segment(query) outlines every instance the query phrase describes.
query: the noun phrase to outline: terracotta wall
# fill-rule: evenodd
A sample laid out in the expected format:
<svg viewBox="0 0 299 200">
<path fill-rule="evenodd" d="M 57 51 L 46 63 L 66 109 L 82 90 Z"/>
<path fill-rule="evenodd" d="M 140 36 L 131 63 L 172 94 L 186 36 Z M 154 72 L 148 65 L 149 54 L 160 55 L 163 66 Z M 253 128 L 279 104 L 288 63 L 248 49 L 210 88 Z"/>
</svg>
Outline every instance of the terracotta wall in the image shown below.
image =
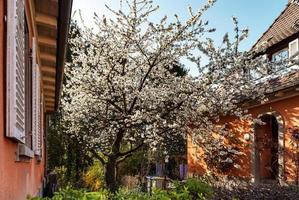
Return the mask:
<svg viewBox="0 0 299 200">
<path fill-rule="evenodd" d="M 0 56 L 0 123 L 0 200 L 25 200 L 27 195 L 37 195 L 41 187 L 44 173 L 44 161 L 45 155 L 43 155 L 41 163 L 35 159 L 31 159 L 27 162 L 16 162 L 17 143 L 8 138 L 5 137 L 5 107 L 4 102 L 5 98 L 4 94 L 5 90 L 4 69 L 5 65 L 4 62 L 5 50 L 4 43 L 5 39 L 4 28 L 4 0 L 0 0 Z"/>
<path fill-rule="evenodd" d="M 288 99 L 286 99 L 272 103 L 261 105 L 257 107 L 250 109 L 249 112 L 254 116 L 258 116 L 265 113 L 274 111 L 279 114 L 282 118 L 283 122 L 284 143 L 284 168 L 285 166 L 284 175 L 284 180 L 290 182 L 294 182 L 298 178 L 297 173 L 299 169 L 299 166 L 295 164 L 296 156 L 296 149 L 292 143 L 292 130 L 297 127 L 299 127 L 299 95 Z M 252 171 L 251 156 L 252 142 L 244 140 L 244 134 L 251 132 L 254 129 L 250 122 L 241 121 L 230 117 L 223 118 L 223 122 L 227 122 L 230 126 L 230 130 L 236 135 L 236 144 L 238 147 L 245 154 L 239 157 L 238 163 L 242 167 L 239 169 L 231 169 L 219 175 L 230 175 L 244 178 L 251 179 L 251 169 Z M 189 137 L 188 142 L 188 158 L 189 176 L 201 175 L 209 171 L 209 169 L 203 159 L 204 155 L 201 148 L 193 144 Z"/>
<path fill-rule="evenodd" d="M 203 175 L 208 172 L 212 172 L 218 176 L 226 175 L 237 176 L 242 178 L 246 178 L 250 177 L 250 160 L 247 158 L 250 158 L 250 151 L 251 145 L 248 141 L 244 140 L 244 134 L 250 132 L 251 128 L 248 122 L 243 121 L 241 122 L 231 117 L 227 117 L 223 119 L 220 122 L 229 124 L 230 128 L 230 132 L 236 136 L 234 140 L 226 140 L 225 143 L 231 146 L 240 148 L 238 149 L 245 154 L 240 156 L 238 162 L 235 164 L 239 164 L 241 167 L 240 169 L 234 168 L 228 168 L 225 172 L 221 172 L 212 168 L 212 166 L 207 164 L 204 160 L 205 155 L 203 149 L 196 145 L 191 142 L 191 138 L 188 138 L 187 149 L 188 166 L 188 170 L 189 176 L 193 177 L 194 176 Z"/>
</svg>

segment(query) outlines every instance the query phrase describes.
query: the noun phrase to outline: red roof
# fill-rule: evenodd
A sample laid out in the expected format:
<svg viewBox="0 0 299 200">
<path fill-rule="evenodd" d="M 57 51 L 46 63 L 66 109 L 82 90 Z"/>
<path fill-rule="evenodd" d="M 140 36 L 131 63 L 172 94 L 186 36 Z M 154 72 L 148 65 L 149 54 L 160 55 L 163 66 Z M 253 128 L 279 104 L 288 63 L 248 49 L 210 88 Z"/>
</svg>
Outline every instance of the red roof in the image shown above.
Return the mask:
<svg viewBox="0 0 299 200">
<path fill-rule="evenodd" d="M 268 41 L 267 45 L 269 47 L 299 32 L 299 0 L 292 0 L 294 1 L 290 1 L 284 10 L 267 30 L 256 43 L 254 46 L 255 47 L 258 45 L 262 45 L 263 43 Z"/>
</svg>

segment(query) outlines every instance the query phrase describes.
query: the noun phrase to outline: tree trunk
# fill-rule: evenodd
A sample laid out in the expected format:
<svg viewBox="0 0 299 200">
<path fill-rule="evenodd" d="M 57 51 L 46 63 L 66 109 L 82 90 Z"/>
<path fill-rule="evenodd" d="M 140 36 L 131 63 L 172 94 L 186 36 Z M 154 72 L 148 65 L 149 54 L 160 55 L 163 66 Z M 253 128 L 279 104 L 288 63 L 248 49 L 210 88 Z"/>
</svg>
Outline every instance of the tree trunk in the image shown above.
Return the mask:
<svg viewBox="0 0 299 200">
<path fill-rule="evenodd" d="M 117 164 L 117 159 L 120 152 L 121 143 L 124 135 L 124 130 L 122 129 L 120 129 L 117 134 L 114 142 L 112 146 L 112 152 L 108 158 L 106 165 L 105 176 L 105 178 L 106 184 L 109 190 L 114 193 L 115 192 L 117 191 L 118 187 L 116 174 Z"/>
<path fill-rule="evenodd" d="M 116 177 L 116 160 L 117 159 L 109 157 L 107 162 L 106 164 L 105 175 L 105 179 L 108 189 L 113 193 L 117 191 L 118 187 Z"/>
</svg>

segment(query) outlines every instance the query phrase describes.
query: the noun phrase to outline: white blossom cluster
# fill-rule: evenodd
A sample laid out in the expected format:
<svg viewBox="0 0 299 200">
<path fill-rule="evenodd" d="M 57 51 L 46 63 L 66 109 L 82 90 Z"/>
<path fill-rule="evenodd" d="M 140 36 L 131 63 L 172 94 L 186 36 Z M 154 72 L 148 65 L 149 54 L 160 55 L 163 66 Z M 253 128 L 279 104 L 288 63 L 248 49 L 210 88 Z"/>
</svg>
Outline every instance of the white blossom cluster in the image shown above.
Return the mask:
<svg viewBox="0 0 299 200">
<path fill-rule="evenodd" d="M 240 30 L 236 27 L 236 37 L 232 43 L 227 34 L 224 38 L 221 48 L 216 47 L 211 39 L 204 39 L 205 34 L 213 30 L 208 28 L 208 23 L 202 20 L 202 14 L 215 3 L 215 0 L 209 0 L 205 6 L 196 11 L 189 7 L 190 18 L 183 22 L 176 14 L 173 21 L 165 17 L 158 23 L 148 21 L 150 15 L 158 9 L 150 0 L 127 0 L 129 11 L 115 11 L 109 8 L 114 16 L 113 20 L 104 17 L 95 17 L 98 31 L 86 27 L 80 30 L 80 34 L 69 40 L 72 47 L 72 62 L 66 65 L 66 76 L 69 82 L 65 88 L 69 94 L 62 102 L 65 121 L 68 125 L 69 133 L 76 137 L 82 138 L 82 145 L 86 145 L 96 152 L 99 152 L 108 157 L 119 158 L 128 155 L 141 146 L 145 144 L 155 149 L 166 135 L 173 134 L 174 139 L 178 133 L 185 135 L 187 132 L 195 139 L 206 140 L 214 129 L 221 115 L 233 115 L 242 119 L 251 118 L 241 107 L 241 102 L 246 98 L 261 100 L 265 91 L 264 87 L 256 87 L 256 82 L 249 74 L 253 72 L 268 66 L 268 62 L 262 57 L 255 57 L 253 52 L 238 52 L 238 45 L 247 35 L 248 29 Z M 181 58 L 186 58 L 198 65 L 200 73 L 199 77 L 183 76 L 177 76 L 169 71 Z M 200 57 L 195 50 L 199 50 L 208 56 L 210 62 L 204 66 L 200 66 Z M 128 151 L 121 150 L 123 144 L 129 144 L 133 147 Z M 193 131 L 195 126 L 198 131 Z"/>
</svg>

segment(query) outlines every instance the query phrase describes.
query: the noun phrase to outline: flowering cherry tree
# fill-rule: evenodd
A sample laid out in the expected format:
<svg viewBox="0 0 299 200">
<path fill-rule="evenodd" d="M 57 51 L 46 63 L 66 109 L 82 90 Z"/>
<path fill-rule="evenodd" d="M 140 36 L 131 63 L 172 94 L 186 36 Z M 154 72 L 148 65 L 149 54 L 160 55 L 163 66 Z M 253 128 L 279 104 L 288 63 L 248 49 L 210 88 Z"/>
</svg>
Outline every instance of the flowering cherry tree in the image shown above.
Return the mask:
<svg viewBox="0 0 299 200">
<path fill-rule="evenodd" d="M 181 135 L 185 137 L 187 133 L 192 133 L 193 138 L 202 139 L 209 137 L 209 133 L 215 130 L 219 115 L 232 115 L 242 118 L 250 117 L 239 105 L 239 98 L 249 97 L 259 99 L 263 97 L 264 90 L 255 86 L 256 82 L 250 74 L 262 73 L 268 65 L 266 60 L 260 57 L 253 57 L 253 52 L 239 52 L 238 45 L 247 35 L 247 30 L 239 30 L 236 25 L 236 37 L 232 43 L 228 36 L 224 36 L 223 47 L 216 48 L 211 39 L 204 39 L 204 35 L 214 30 L 207 28 L 208 23 L 202 20 L 203 13 L 214 4 L 216 0 L 210 0 L 201 8 L 197 10 L 189 8 L 190 18 L 182 22 L 177 14 L 170 21 L 166 16 L 157 23 L 149 22 L 149 16 L 158 9 L 150 0 L 127 0 L 122 10 L 116 11 L 107 7 L 113 15 L 111 19 L 95 16 L 96 28 L 92 29 L 85 27 L 78 36 L 70 40 L 73 54 L 72 63 L 68 63 L 66 70 L 68 83 L 65 88 L 68 92 L 62 103 L 64 118 L 70 133 L 75 137 L 82 137 L 82 145 L 86 145 L 90 151 L 105 167 L 105 178 L 108 188 L 112 191 L 117 190 L 116 169 L 117 164 L 127 158 L 144 145 L 148 145 L 153 151 L 165 137 L 174 139 Z M 177 76 L 171 70 L 175 63 L 183 58 L 188 59 L 199 67 L 199 76 Z M 209 59 L 208 65 L 202 66 L 198 50 L 207 55 Z M 196 127 L 198 131 L 190 131 L 190 127 Z"/>
</svg>

